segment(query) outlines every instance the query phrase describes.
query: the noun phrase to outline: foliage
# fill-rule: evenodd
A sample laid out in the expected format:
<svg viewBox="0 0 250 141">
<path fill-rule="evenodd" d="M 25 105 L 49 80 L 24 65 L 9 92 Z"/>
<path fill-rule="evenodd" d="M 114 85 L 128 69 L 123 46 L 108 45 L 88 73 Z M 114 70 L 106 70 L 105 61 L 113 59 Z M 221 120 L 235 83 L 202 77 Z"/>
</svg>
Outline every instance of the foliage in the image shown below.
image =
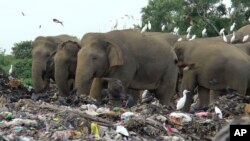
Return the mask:
<svg viewBox="0 0 250 141">
<path fill-rule="evenodd" d="M 225 28 L 228 33 L 229 29 L 233 22 L 236 22 L 236 29 L 237 29 L 248 23 L 248 19 L 250 15 L 250 9 L 247 9 L 248 6 L 250 6 L 250 1 L 242 0 L 232 0 L 232 7 L 227 8 L 225 4 L 220 1 L 222 0 L 161 0 L 149 0 L 148 5 L 142 9 L 141 14 L 142 12 L 142 26 L 143 26 L 150 21 L 152 26 L 152 31 L 161 31 L 162 24 L 167 24 L 165 32 L 172 32 L 175 27 L 179 27 L 179 34 L 187 34 L 186 30 L 190 25 L 194 26 L 192 28 L 191 34 L 196 34 L 197 36 L 201 36 L 201 32 L 206 26 L 208 36 L 217 36 L 221 28 Z"/>
<path fill-rule="evenodd" d="M 12 46 L 12 50 L 14 52 L 12 52 L 15 58 L 18 59 L 31 58 L 32 45 L 32 41 L 22 41 L 18 43 L 15 43 L 14 46 L 13 48 Z"/>
<path fill-rule="evenodd" d="M 16 78 L 21 79 L 24 84 L 30 85 L 32 84 L 31 79 L 31 70 L 32 66 L 31 51 L 32 50 L 31 41 L 22 41 L 18 43 L 15 43 L 13 49 L 12 47 L 13 53 L 13 55 L 8 55 L 0 54 L 0 70 L 2 69 L 4 75 L 8 75 L 8 72 L 12 63 L 13 66 L 13 73 L 12 75 Z"/>
</svg>

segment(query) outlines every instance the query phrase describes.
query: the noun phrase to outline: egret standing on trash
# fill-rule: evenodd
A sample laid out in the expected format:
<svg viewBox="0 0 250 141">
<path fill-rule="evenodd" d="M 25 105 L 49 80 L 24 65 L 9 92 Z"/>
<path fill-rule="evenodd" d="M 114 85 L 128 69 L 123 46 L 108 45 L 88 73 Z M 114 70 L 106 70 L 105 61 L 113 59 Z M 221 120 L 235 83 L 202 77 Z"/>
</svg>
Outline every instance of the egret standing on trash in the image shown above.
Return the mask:
<svg viewBox="0 0 250 141">
<path fill-rule="evenodd" d="M 218 116 L 220 120 L 221 119 L 223 118 L 221 110 L 216 106 L 215 107 L 215 112 Z"/>
<path fill-rule="evenodd" d="M 176 108 L 178 109 L 176 110 L 179 110 L 183 108 L 185 104 L 186 100 L 186 94 L 191 91 L 185 90 L 183 92 L 183 97 L 182 97 L 178 100 Z"/>
</svg>

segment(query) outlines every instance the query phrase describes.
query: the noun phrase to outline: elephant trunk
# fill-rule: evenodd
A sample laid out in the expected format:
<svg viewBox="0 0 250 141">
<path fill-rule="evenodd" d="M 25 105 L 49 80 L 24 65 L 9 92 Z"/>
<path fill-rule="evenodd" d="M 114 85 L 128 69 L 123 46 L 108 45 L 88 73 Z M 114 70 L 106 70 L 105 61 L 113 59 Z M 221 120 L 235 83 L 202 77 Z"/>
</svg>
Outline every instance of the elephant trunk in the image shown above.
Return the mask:
<svg viewBox="0 0 250 141">
<path fill-rule="evenodd" d="M 75 87 L 77 90 L 77 95 L 88 95 L 90 90 L 91 83 L 93 78 L 93 73 L 85 73 L 85 72 L 78 69 L 76 71 Z"/>
<path fill-rule="evenodd" d="M 69 78 L 68 80 L 69 73 L 67 68 L 63 67 L 61 67 L 57 64 L 55 64 L 55 79 L 59 92 L 60 95 L 64 96 L 68 96 L 70 91 L 70 85 L 69 87 L 68 82 Z"/>
<path fill-rule="evenodd" d="M 34 88 L 37 93 L 38 91 L 38 93 L 43 91 L 48 85 L 48 81 L 44 78 L 45 76 L 46 69 L 46 65 L 40 65 L 45 63 L 40 61 L 34 61 L 33 59 L 32 66 L 32 78 L 33 88 Z"/>
</svg>

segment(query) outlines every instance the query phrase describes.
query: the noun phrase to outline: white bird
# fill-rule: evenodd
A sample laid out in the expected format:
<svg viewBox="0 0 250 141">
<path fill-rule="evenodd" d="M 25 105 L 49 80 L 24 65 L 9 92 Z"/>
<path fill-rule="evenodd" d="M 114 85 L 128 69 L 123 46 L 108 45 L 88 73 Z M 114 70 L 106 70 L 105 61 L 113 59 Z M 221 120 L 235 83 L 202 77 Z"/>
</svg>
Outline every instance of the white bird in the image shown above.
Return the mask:
<svg viewBox="0 0 250 141">
<path fill-rule="evenodd" d="M 148 23 L 148 30 L 151 30 L 151 24 L 149 20 Z"/>
<path fill-rule="evenodd" d="M 178 41 L 182 41 L 182 40 L 181 36 L 177 41 L 180 42 Z"/>
<path fill-rule="evenodd" d="M 185 104 L 186 100 L 186 95 L 189 91 L 185 89 L 183 92 L 183 97 L 181 97 L 178 101 L 176 106 L 177 110 L 179 110 L 183 108 Z"/>
<path fill-rule="evenodd" d="M 223 35 L 225 28 L 222 28 L 219 33 L 221 35 Z"/>
<path fill-rule="evenodd" d="M 207 35 L 206 31 L 208 30 L 205 28 L 202 30 L 202 37 L 206 37 Z"/>
<path fill-rule="evenodd" d="M 188 32 L 188 34 L 186 35 L 187 41 L 190 37 L 190 32 Z"/>
<path fill-rule="evenodd" d="M 216 106 L 215 107 L 215 112 L 218 116 L 221 120 L 223 118 L 221 110 Z"/>
<path fill-rule="evenodd" d="M 175 27 L 173 32 L 174 32 L 175 35 L 178 35 L 179 29 L 179 27 Z"/>
<path fill-rule="evenodd" d="M 116 30 L 118 26 L 118 21 L 117 18 L 113 24 L 112 29 L 112 30 Z"/>
<path fill-rule="evenodd" d="M 224 33 L 225 32 L 222 33 L 224 42 L 228 43 L 227 42 L 227 39 Z"/>
<path fill-rule="evenodd" d="M 235 40 L 235 32 L 233 32 L 233 36 L 232 36 L 230 41 L 232 44 Z"/>
<path fill-rule="evenodd" d="M 146 23 L 145 26 L 142 28 L 141 33 L 145 32 L 146 31 L 148 26 L 147 25 Z"/>
<path fill-rule="evenodd" d="M 147 97 L 147 93 L 150 92 L 148 90 L 144 90 L 142 94 L 142 99 Z"/>
<path fill-rule="evenodd" d="M 234 30 L 235 26 L 236 23 L 234 22 L 230 27 L 230 32 L 232 32 Z"/>
<path fill-rule="evenodd" d="M 191 31 L 192 26 L 189 26 L 186 31 L 188 33 L 192 32 Z"/>
<path fill-rule="evenodd" d="M 250 21 L 250 16 L 248 19 L 249 23 Z"/>
<path fill-rule="evenodd" d="M 164 31 L 166 26 L 164 23 L 161 28 L 162 31 Z"/>
<path fill-rule="evenodd" d="M 196 35 L 192 35 L 191 39 L 189 39 L 189 41 L 194 40 L 196 37 Z"/>
<path fill-rule="evenodd" d="M 13 69 L 13 65 L 11 64 L 9 71 L 9 75 L 12 75 Z"/>
<path fill-rule="evenodd" d="M 245 35 L 243 38 L 242 42 L 246 42 L 248 40 L 249 36 L 250 35 Z"/>
</svg>

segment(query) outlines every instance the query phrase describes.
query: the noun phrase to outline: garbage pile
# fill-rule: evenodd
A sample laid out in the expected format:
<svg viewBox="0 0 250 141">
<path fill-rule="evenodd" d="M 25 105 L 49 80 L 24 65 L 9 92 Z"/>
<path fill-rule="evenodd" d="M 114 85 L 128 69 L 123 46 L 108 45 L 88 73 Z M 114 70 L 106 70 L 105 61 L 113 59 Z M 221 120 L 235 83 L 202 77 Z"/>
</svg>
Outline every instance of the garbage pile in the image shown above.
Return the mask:
<svg viewBox="0 0 250 141">
<path fill-rule="evenodd" d="M 181 141 L 204 140 L 210 141 L 222 128 L 235 118 L 238 118 L 250 114 L 249 97 L 237 95 L 226 95 L 221 97 L 215 103 L 221 110 L 223 114 L 223 118 L 218 118 L 214 111 L 214 104 L 209 105 L 208 110 L 198 111 L 191 113 L 185 113 L 175 110 L 175 101 L 167 107 L 160 104 L 157 99 L 153 98 L 149 101 L 138 104 L 130 108 L 117 107 L 113 106 L 101 106 L 94 103 L 82 102 L 82 105 L 66 106 L 58 102 L 57 90 L 54 87 L 45 93 L 39 94 L 34 94 L 33 89 L 25 85 L 14 79 L 12 83 L 8 78 L 0 77 L 0 140 L 7 141 L 13 141 L 18 140 L 23 141 L 46 140 L 66 141 L 71 140 L 78 141 L 82 140 L 133 141 L 151 140 L 164 141 Z"/>
</svg>

